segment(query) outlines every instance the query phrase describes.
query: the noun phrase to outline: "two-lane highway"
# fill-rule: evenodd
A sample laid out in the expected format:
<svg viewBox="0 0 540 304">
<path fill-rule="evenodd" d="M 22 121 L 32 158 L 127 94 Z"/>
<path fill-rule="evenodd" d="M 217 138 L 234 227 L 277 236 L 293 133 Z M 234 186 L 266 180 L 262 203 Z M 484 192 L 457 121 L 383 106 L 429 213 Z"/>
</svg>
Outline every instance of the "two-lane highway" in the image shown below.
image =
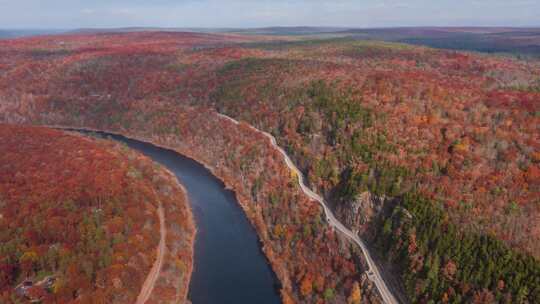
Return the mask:
<svg viewBox="0 0 540 304">
<path fill-rule="evenodd" d="M 366 272 L 369 278 L 376 286 L 384 302 L 388 304 L 395 304 L 399 303 L 390 291 L 387 285 L 383 279 L 377 266 L 371 256 L 367 247 L 363 241 L 358 235 L 347 228 L 336 218 L 322 197 L 313 191 L 305 185 L 303 175 L 298 168 L 297 168 L 288 155 L 282 148 L 278 146 L 275 137 L 268 133 L 260 130 L 250 125 L 251 129 L 264 135 L 269 138 L 271 143 L 282 155 L 287 166 L 294 172 L 298 179 L 299 184 L 302 190 L 307 196 L 316 201 L 319 202 L 323 209 L 328 223 L 360 247 L 364 255 L 369 268 Z M 240 124 L 237 120 L 223 114 L 218 113 L 219 116 L 235 124 Z"/>
</svg>

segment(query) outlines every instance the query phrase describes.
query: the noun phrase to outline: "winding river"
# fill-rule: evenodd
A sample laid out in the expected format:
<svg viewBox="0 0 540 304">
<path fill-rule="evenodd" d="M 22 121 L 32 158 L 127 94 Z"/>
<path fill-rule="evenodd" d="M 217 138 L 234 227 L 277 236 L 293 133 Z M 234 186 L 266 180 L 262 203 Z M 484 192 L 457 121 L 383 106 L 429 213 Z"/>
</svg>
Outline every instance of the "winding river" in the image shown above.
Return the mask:
<svg viewBox="0 0 540 304">
<path fill-rule="evenodd" d="M 144 154 L 163 165 L 176 175 L 187 191 L 198 229 L 195 246 L 195 263 L 188 298 L 195 304 L 221 304 L 225 303 L 246 304 L 268 304 L 281 303 L 277 290 L 279 284 L 264 255 L 261 250 L 259 241 L 255 230 L 250 224 L 235 198 L 234 193 L 226 189 L 223 183 L 209 172 L 205 167 L 193 160 L 170 150 L 163 149 L 150 144 L 115 135 L 97 132 L 126 144 L 130 147 Z"/>
</svg>

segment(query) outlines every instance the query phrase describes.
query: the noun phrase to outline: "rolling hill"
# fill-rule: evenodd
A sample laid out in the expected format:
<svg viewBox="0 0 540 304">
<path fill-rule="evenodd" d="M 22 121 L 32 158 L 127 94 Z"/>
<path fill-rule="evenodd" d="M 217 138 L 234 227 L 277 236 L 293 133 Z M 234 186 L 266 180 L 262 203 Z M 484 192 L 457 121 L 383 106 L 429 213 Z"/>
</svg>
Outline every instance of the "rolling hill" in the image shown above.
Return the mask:
<svg viewBox="0 0 540 304">
<path fill-rule="evenodd" d="M 217 119 L 217 111 L 273 134 L 306 176 L 309 184 L 323 194 L 341 220 L 368 240 L 390 277 L 394 278 L 396 289 L 412 302 L 469 302 L 534 303 L 540 299 L 540 194 L 540 138 L 540 62 L 533 58 L 519 58 L 437 49 L 407 44 L 349 39 L 316 39 L 232 34 L 140 32 L 61 36 L 0 41 L 0 120 L 5 122 L 97 128 L 147 138 L 192 156 L 210 166 L 241 196 L 244 208 L 263 241 L 265 251 L 283 285 L 283 301 L 311 303 L 347 301 L 355 281 L 375 304 L 378 300 L 361 271 L 363 262 L 318 220 L 321 212 L 316 205 L 299 199 L 290 179 L 262 140 L 244 124 L 231 128 Z M 488 35 L 502 37 L 506 29 L 455 29 L 443 35 Z M 410 35 L 441 36 L 441 29 L 402 34 L 384 30 L 383 35 Z M 510 36 L 528 35 L 515 31 Z M 357 31 L 347 34 L 364 35 Z"/>
</svg>

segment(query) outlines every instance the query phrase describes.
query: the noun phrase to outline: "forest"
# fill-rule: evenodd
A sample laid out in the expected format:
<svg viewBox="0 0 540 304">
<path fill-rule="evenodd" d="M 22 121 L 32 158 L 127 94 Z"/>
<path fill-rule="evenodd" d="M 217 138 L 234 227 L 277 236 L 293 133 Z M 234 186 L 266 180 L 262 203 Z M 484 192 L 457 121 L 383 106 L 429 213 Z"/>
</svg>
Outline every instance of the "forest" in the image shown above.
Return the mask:
<svg viewBox="0 0 540 304">
<path fill-rule="evenodd" d="M 265 141 L 243 125 L 234 127 L 218 119 L 216 110 L 273 134 L 308 178 L 309 184 L 325 196 L 341 220 L 362 233 L 372 244 L 396 275 L 404 294 L 411 302 L 458 303 L 467 302 L 538 303 L 538 273 L 540 250 L 540 138 L 540 64 L 538 60 L 435 49 L 396 43 L 342 39 L 303 42 L 300 38 L 158 32 L 117 34 L 57 36 L 0 41 L 0 121 L 104 129 L 156 142 L 202 161 L 239 194 L 241 204 L 264 242 L 264 250 L 281 282 L 283 302 L 342 303 L 361 290 L 362 301 L 378 300 L 362 276 L 363 259 L 320 222 L 321 209 L 298 195 L 298 189 L 290 184 L 291 178 Z M 366 192 L 391 203 L 366 224 L 350 220 L 362 195 Z"/>
<path fill-rule="evenodd" d="M 0 124 L 0 133 L 0 223 L 0 303 L 7 303 L 113 303 L 117 302 L 134 303 L 143 283 L 153 263 L 159 240 L 159 224 L 156 213 L 158 202 L 169 212 L 175 212 L 168 219 L 168 224 L 179 228 L 176 232 L 170 231 L 171 242 L 167 262 L 169 266 L 151 299 L 157 301 L 186 297 L 192 262 L 194 227 L 184 192 L 170 174 L 149 160 L 120 145 L 107 140 L 97 140 L 53 129 Z"/>
</svg>

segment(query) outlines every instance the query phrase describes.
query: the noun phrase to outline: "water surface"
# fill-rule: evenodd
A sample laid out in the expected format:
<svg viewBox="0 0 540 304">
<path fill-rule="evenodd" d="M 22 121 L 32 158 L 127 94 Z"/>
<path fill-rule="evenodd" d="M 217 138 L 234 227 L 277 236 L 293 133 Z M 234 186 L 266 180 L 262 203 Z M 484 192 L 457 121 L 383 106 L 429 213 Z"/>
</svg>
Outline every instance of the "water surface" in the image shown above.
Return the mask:
<svg viewBox="0 0 540 304">
<path fill-rule="evenodd" d="M 268 304 L 281 303 L 277 292 L 278 282 L 260 248 L 260 243 L 254 229 L 250 224 L 232 192 L 224 188 L 224 184 L 203 166 L 195 161 L 170 150 L 160 148 L 153 145 L 133 140 L 121 136 L 105 134 L 118 141 L 122 142 L 157 161 L 173 172 L 186 189 L 195 218 L 198 231 L 195 246 L 195 264 L 188 297 L 195 304 Z"/>
</svg>

